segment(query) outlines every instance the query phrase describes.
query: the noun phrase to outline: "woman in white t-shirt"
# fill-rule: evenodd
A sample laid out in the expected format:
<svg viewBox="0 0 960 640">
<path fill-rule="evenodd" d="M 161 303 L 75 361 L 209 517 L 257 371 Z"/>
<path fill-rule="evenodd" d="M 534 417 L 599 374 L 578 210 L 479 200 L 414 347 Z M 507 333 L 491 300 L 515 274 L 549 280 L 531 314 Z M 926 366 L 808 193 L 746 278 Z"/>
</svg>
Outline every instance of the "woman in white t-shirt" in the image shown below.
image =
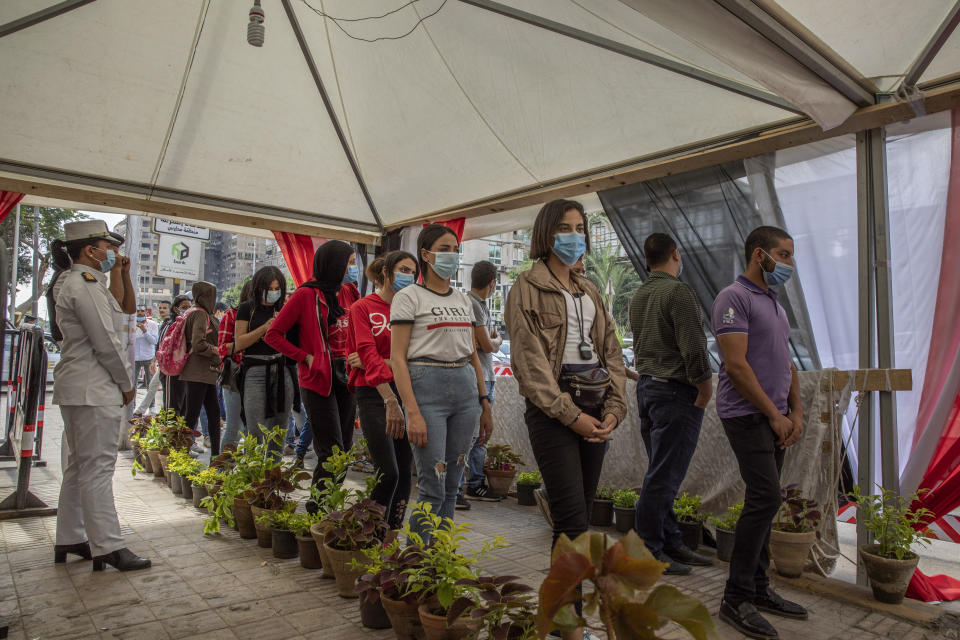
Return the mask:
<svg viewBox="0 0 960 640">
<path fill-rule="evenodd" d="M 444 517 L 453 518 L 458 485 L 479 417 L 480 425 L 479 443 L 486 443 L 492 431 L 492 417 L 481 367 L 474 344 L 473 329 L 476 323 L 470 299 L 463 293 L 451 287 L 450 280 L 459 268 L 459 242 L 454 232 L 444 225 L 433 224 L 425 227 L 418 237 L 418 257 L 424 283 L 402 289 L 393 298 L 390 317 L 392 336 L 391 357 L 395 381 L 407 414 L 407 431 L 418 473 L 418 502 L 430 502 L 434 512 Z M 430 533 L 414 514 L 409 521 L 413 530 L 429 539 Z"/>
</svg>

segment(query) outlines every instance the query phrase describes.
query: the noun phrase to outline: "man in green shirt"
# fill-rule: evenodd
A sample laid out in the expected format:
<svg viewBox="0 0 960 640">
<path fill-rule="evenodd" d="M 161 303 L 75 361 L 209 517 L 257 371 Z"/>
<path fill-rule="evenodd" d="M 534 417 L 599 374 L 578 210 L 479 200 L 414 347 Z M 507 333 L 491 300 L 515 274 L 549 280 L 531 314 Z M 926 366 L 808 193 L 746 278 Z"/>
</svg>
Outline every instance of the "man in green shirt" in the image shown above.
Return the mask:
<svg viewBox="0 0 960 640">
<path fill-rule="evenodd" d="M 669 564 L 666 574 L 690 574 L 691 565 L 708 566 L 713 561 L 684 546 L 672 506 L 696 447 L 705 407 L 712 394 L 712 376 L 703 328 L 701 307 L 692 288 L 678 279 L 683 265 L 675 241 L 666 234 L 654 233 L 645 240 L 644 253 L 650 275 L 648 279 L 636 292 L 630 306 L 630 321 L 634 339 L 635 365 L 638 373 L 637 396 L 642 437 L 649 461 L 648 468 L 637 504 L 635 530 L 658 559 Z"/>
</svg>

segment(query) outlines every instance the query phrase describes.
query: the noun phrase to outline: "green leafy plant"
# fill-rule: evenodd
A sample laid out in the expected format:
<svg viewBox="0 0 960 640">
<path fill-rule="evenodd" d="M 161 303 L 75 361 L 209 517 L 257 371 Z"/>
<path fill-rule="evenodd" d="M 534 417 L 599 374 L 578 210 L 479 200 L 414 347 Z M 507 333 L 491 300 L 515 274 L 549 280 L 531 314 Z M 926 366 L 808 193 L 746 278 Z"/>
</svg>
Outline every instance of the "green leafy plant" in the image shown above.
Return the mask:
<svg viewBox="0 0 960 640">
<path fill-rule="evenodd" d="M 486 456 L 484 468 L 494 470 L 503 470 L 507 471 L 515 469 L 517 465 L 524 465 L 522 456 L 512 451 L 510 445 L 506 444 L 492 444 L 487 446 Z"/>
<path fill-rule="evenodd" d="M 310 535 L 310 527 L 317 522 L 319 522 L 319 514 L 301 513 L 296 512 L 288 515 L 286 523 L 288 529 L 296 535 L 303 537 Z"/>
<path fill-rule="evenodd" d="M 486 631 L 489 638 L 496 640 L 531 640 L 536 637 L 536 606 L 533 588 L 516 581 L 520 578 L 513 576 L 481 576 L 476 578 L 469 578 L 458 581 L 457 586 L 470 589 L 469 595 L 459 597 L 450 607 L 447 614 L 448 625 L 452 625 L 457 619 L 464 616 L 481 622 L 480 631 Z"/>
<path fill-rule="evenodd" d="M 817 503 L 810 499 L 804 498 L 797 484 L 791 484 L 781 489 L 782 502 L 774 527 L 780 531 L 793 532 L 807 532 L 816 530 L 821 519 L 821 513 L 817 508 Z"/>
<path fill-rule="evenodd" d="M 218 533 L 220 529 L 220 520 L 224 521 L 230 526 L 234 525 L 233 509 L 234 499 L 249 488 L 249 481 L 241 474 L 221 474 L 220 490 L 205 497 L 201 501 L 201 506 L 205 506 L 212 517 L 204 521 L 204 534 Z"/>
<path fill-rule="evenodd" d="M 702 498 L 697 495 L 691 495 L 685 492 L 675 498 L 673 506 L 674 513 L 678 520 L 690 523 L 701 523 L 706 519 L 707 515 L 703 510 L 702 505 Z"/>
<path fill-rule="evenodd" d="M 201 461 L 194 458 L 185 450 L 172 449 L 169 454 L 168 461 L 168 469 L 173 472 L 178 474 L 184 478 L 203 469 L 205 466 Z"/>
<path fill-rule="evenodd" d="M 722 517 L 710 516 L 710 520 L 718 530 L 719 529 L 732 532 L 736 530 L 736 525 L 742 513 L 744 505 L 744 501 L 742 500 L 727 508 L 727 512 Z"/>
<path fill-rule="evenodd" d="M 202 468 L 193 473 L 187 474 L 188 480 L 194 484 L 201 486 L 205 486 L 208 484 L 218 484 L 223 480 L 220 471 L 216 468 L 208 467 L 206 468 Z"/>
<path fill-rule="evenodd" d="M 523 472 L 517 475 L 517 481 L 518 485 L 536 486 L 542 484 L 542 476 L 539 470 L 529 472 Z"/>
<path fill-rule="evenodd" d="M 358 580 L 356 589 L 357 595 L 371 603 L 375 602 L 381 594 L 395 601 L 404 601 L 411 605 L 417 601 L 417 594 L 408 589 L 409 573 L 419 567 L 423 559 L 423 550 L 415 546 L 404 546 L 401 542 L 399 531 L 389 531 L 382 546 L 375 546 L 363 550 L 367 560 L 361 563 L 364 573 Z M 404 524 L 404 530 L 409 532 L 409 524 Z"/>
<path fill-rule="evenodd" d="M 857 522 L 862 522 L 878 545 L 877 554 L 883 557 L 900 559 L 911 558 L 917 555 L 910 549 L 914 543 L 924 546 L 928 545 L 931 533 L 926 526 L 936 518 L 935 513 L 926 508 L 911 508 L 922 492 L 915 493 L 909 497 L 901 496 L 878 485 L 881 494 L 869 495 L 861 495 L 859 487 L 855 486 L 849 497 L 857 506 Z"/>
<path fill-rule="evenodd" d="M 344 550 L 361 550 L 380 544 L 386 535 L 388 529 L 385 518 L 385 508 L 368 497 L 364 497 L 343 510 L 330 512 L 325 517 L 328 527 L 324 537 L 324 543 L 334 548 Z"/>
<path fill-rule="evenodd" d="M 310 473 L 302 470 L 298 467 L 289 466 L 285 467 L 273 467 L 265 470 L 262 479 L 252 481 L 242 497 L 252 505 L 269 510 L 278 509 L 288 501 L 288 495 L 299 487 L 300 482 L 311 477 Z"/>
<path fill-rule="evenodd" d="M 605 534 L 586 532 L 573 541 L 562 535 L 553 549 L 550 572 L 539 589 L 539 608 L 536 616 L 538 637 L 542 639 L 554 628 L 567 633 L 579 627 L 595 628 L 575 612 L 574 603 L 582 601 L 584 614 L 590 616 L 599 615 L 608 639 L 658 638 L 656 631 L 672 621 L 682 626 L 697 640 L 718 637 L 708 611 L 701 602 L 669 585 L 654 586 L 667 566 L 655 559 L 635 532 L 631 531 L 612 545 Z M 583 581 L 591 581 L 595 588 L 584 596 L 578 588 Z"/>
<path fill-rule="evenodd" d="M 626 509 L 634 509 L 639 496 L 634 490 L 627 489 L 616 490 L 613 497 L 613 502 L 615 507 Z"/>
<path fill-rule="evenodd" d="M 602 500 L 613 500 L 617 490 L 613 487 L 608 485 L 604 485 L 597 488 L 595 495 L 595 499 Z"/>
<path fill-rule="evenodd" d="M 465 545 L 471 526 L 465 523 L 457 524 L 450 518 L 445 518 L 432 512 L 432 506 L 428 503 L 417 503 L 413 509 L 413 517 L 431 534 L 429 542 L 410 528 L 408 523 L 404 526 L 403 533 L 412 547 L 422 551 L 422 557 L 417 567 L 406 570 L 407 578 L 406 590 L 415 595 L 422 604 L 434 596 L 445 614 L 458 596 L 466 596 L 469 587 L 459 581 L 476 577 L 472 567 L 481 559 L 496 550 L 508 546 L 505 540 L 499 536 L 483 544 L 480 550 L 474 550 L 468 555 L 457 551 Z"/>
<path fill-rule="evenodd" d="M 295 512 L 297 504 L 294 500 L 280 505 L 275 509 L 270 511 L 266 511 L 256 517 L 256 521 L 264 526 L 283 530 L 292 531 L 290 521 L 296 516 Z"/>
<path fill-rule="evenodd" d="M 142 449 L 149 450 L 157 450 L 161 451 L 168 448 L 169 444 L 161 428 L 161 424 L 154 418 L 140 437 L 139 442 Z"/>
<path fill-rule="evenodd" d="M 355 492 L 344 486 L 343 482 L 350 467 L 357 459 L 361 452 L 361 448 L 356 443 L 351 449 L 346 451 L 334 445 L 332 454 L 322 463 L 323 468 L 329 475 L 322 479 L 321 484 L 311 486 L 310 492 L 312 501 L 316 504 L 322 520 L 329 512 L 342 510 L 351 496 Z M 367 481 L 368 497 L 376 481 L 377 477 L 369 477 Z M 374 484 L 370 485 L 371 480 Z"/>
</svg>

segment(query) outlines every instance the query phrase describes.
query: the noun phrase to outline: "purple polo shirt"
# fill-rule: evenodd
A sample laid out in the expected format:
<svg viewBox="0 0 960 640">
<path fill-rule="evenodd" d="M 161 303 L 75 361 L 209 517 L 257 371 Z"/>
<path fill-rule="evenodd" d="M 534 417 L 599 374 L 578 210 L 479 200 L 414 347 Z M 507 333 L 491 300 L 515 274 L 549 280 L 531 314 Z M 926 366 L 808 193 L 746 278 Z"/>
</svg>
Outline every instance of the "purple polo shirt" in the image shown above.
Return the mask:
<svg viewBox="0 0 960 640">
<path fill-rule="evenodd" d="M 792 360 L 789 347 L 790 327 L 786 312 L 778 302 L 777 293 L 770 289 L 764 290 L 741 274 L 735 282 L 720 292 L 715 300 L 712 311 L 712 324 L 716 336 L 734 333 L 748 334 L 746 359 L 756 376 L 762 389 L 781 412 L 786 415 L 788 408 L 788 396 L 792 380 Z M 761 412 L 757 407 L 737 393 L 721 361 L 716 405 L 719 418 L 732 418 Z"/>
</svg>

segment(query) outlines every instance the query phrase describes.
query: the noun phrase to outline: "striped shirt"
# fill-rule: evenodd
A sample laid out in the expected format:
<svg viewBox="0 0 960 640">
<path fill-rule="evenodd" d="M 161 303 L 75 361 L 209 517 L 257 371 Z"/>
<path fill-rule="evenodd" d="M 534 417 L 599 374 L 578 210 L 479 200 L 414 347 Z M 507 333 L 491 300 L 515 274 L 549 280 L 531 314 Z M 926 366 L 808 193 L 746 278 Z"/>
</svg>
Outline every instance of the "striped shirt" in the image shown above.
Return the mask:
<svg viewBox="0 0 960 640">
<path fill-rule="evenodd" d="M 647 281 L 638 288 L 630 304 L 630 325 L 634 336 L 635 368 L 639 374 L 668 379 L 691 385 L 696 385 L 710 378 L 712 374 L 702 322 L 702 312 L 695 294 L 691 287 L 668 273 L 661 271 L 652 271 Z"/>
</svg>

